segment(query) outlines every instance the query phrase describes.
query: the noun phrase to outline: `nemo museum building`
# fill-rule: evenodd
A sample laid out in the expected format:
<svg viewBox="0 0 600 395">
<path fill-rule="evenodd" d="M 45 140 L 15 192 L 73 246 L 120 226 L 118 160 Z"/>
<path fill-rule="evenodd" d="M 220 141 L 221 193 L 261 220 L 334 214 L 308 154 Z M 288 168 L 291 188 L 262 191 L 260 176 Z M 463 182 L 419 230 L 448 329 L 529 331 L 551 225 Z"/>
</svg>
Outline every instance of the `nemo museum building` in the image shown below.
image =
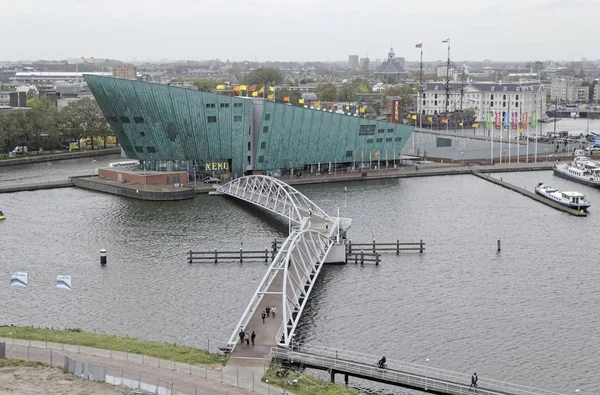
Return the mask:
<svg viewBox="0 0 600 395">
<path fill-rule="evenodd" d="M 368 166 L 393 167 L 414 128 L 400 123 L 400 115 L 389 117 L 393 123 L 323 110 L 276 103 L 255 97 L 249 98 L 202 92 L 190 89 L 140 81 L 90 75 L 85 75 L 85 79 L 95 98 L 121 145 L 126 157 L 140 161 L 140 167 L 150 171 L 185 172 L 189 181 L 199 175 L 210 175 L 224 180 L 246 174 L 289 174 L 289 169 L 316 172 L 333 171 L 334 167 L 341 168 L 353 167 L 363 169 Z"/>
</svg>

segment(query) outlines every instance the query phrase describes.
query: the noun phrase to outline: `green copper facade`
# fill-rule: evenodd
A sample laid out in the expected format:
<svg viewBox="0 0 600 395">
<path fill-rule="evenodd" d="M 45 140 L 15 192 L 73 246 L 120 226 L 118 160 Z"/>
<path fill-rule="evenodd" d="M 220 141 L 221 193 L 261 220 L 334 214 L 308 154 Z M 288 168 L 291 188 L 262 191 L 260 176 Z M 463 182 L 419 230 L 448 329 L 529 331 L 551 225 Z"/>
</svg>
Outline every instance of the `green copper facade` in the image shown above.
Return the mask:
<svg viewBox="0 0 600 395">
<path fill-rule="evenodd" d="M 374 160 L 391 160 L 399 155 L 414 128 L 406 125 L 275 103 L 256 98 L 243 98 L 220 95 L 164 85 L 123 79 L 85 75 L 86 80 L 99 105 L 129 158 L 152 162 L 193 163 L 228 162 L 230 172 L 241 174 L 250 170 L 265 171 L 284 168 L 301 168 L 306 165 L 331 162 L 348 163 Z"/>
</svg>

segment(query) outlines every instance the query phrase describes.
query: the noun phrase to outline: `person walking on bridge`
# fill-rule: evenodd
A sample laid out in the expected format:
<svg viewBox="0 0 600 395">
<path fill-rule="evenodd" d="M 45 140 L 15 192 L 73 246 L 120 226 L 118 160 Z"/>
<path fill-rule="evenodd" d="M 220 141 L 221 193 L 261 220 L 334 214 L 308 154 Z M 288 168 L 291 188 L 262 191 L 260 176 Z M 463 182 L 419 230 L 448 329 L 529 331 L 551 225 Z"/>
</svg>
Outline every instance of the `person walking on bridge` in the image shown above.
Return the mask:
<svg viewBox="0 0 600 395">
<path fill-rule="evenodd" d="M 273 318 L 275 318 L 276 312 L 276 308 L 274 305 L 271 309 L 271 314 Z"/>
<path fill-rule="evenodd" d="M 244 332 L 242 328 L 239 333 L 240 340 L 240 344 L 243 344 L 244 342 L 245 333 Z"/>
<path fill-rule="evenodd" d="M 266 310 L 265 308 L 267 318 L 271 317 L 270 316 L 271 308 L 268 306 L 266 306 Z"/>
<path fill-rule="evenodd" d="M 252 331 L 251 338 L 252 346 L 254 346 L 256 336 L 255 331 Z"/>
<path fill-rule="evenodd" d="M 266 314 L 264 310 L 261 315 L 261 317 L 264 325 L 265 322 Z"/>
<path fill-rule="evenodd" d="M 471 378 L 471 384 L 469 388 L 469 389 L 474 388 L 478 388 L 478 383 L 477 385 L 478 378 L 476 373 L 474 373 Z"/>
</svg>

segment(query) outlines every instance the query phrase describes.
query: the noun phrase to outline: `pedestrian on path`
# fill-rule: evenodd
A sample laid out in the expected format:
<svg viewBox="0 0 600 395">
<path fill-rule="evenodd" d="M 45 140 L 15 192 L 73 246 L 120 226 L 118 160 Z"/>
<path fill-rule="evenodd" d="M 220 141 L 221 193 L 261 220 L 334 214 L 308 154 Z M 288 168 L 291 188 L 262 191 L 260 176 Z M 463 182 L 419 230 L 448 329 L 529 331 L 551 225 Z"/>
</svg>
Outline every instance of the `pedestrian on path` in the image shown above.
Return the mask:
<svg viewBox="0 0 600 395">
<path fill-rule="evenodd" d="M 271 310 L 272 317 L 275 318 L 276 312 L 276 308 L 274 305 Z"/>
<path fill-rule="evenodd" d="M 244 340 L 245 334 L 242 328 L 239 333 L 240 340 L 240 344 L 243 344 Z"/>
<path fill-rule="evenodd" d="M 256 334 L 255 335 L 255 331 L 252 331 L 251 338 L 252 346 L 254 346 Z"/>
<path fill-rule="evenodd" d="M 246 345 L 249 346 L 250 340 L 250 336 L 248 332 L 246 330 L 245 337 L 246 341 Z"/>
<path fill-rule="evenodd" d="M 263 323 L 264 324 L 265 322 L 266 314 L 264 310 L 261 315 Z"/>
<path fill-rule="evenodd" d="M 469 389 L 474 388 L 478 388 L 478 383 L 477 385 L 478 378 L 476 373 L 475 372 L 471 378 L 471 384 L 469 388 Z"/>
<path fill-rule="evenodd" d="M 267 318 L 271 317 L 270 316 L 271 309 L 268 305 L 265 310 L 266 312 Z"/>
</svg>

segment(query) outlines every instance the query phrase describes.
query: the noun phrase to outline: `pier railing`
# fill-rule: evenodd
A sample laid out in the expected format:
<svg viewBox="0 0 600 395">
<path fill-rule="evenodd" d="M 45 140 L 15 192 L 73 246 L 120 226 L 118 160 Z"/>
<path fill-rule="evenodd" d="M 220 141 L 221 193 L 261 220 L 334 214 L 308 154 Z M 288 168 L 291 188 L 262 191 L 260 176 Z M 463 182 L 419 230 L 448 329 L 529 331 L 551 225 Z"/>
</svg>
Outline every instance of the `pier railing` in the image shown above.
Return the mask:
<svg viewBox="0 0 600 395">
<path fill-rule="evenodd" d="M 374 253 L 381 251 L 394 251 L 398 254 L 402 251 L 419 251 L 421 254 L 425 249 L 425 244 L 422 239 L 418 242 L 406 243 L 401 243 L 398 239 L 396 242 L 386 243 L 378 243 L 375 239 L 370 243 L 353 243 L 352 240 L 348 240 L 347 247 L 347 251 L 349 254 L 358 253 L 362 250 L 370 251 Z"/>
<path fill-rule="evenodd" d="M 360 377 L 416 388 L 450 394 L 463 394 L 474 393 L 469 388 L 471 375 L 408 362 L 386 359 L 387 369 L 377 367 L 378 356 L 326 347 L 293 343 L 290 350 L 281 348 L 273 348 L 270 355 L 272 359 L 282 360 L 294 364 L 308 365 L 337 373 L 353 375 Z M 562 395 L 559 393 L 507 382 L 480 377 L 478 383 L 477 394 L 492 395 L 502 394 L 519 395 Z"/>
</svg>

